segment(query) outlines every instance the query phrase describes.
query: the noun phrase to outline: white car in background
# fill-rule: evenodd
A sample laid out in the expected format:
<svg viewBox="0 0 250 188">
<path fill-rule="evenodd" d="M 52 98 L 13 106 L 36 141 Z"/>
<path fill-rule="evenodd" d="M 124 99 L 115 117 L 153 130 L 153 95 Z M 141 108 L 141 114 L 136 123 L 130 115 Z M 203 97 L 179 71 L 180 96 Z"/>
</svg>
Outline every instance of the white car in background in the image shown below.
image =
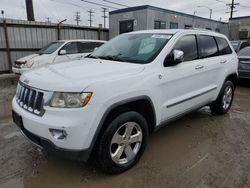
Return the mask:
<svg viewBox="0 0 250 188">
<path fill-rule="evenodd" d="M 84 57 L 94 50 L 96 48 L 97 48 L 106 42 L 107 41 L 93 40 L 60 40 L 51 43 L 37 52 L 37 53 L 26 56 L 15 61 L 15 62 L 12 68 L 13 72 L 17 74 L 21 74 L 26 71 L 36 67 L 39 67 L 43 65 L 48 64 L 59 62 L 63 62 L 71 60 L 79 59 Z"/>
</svg>

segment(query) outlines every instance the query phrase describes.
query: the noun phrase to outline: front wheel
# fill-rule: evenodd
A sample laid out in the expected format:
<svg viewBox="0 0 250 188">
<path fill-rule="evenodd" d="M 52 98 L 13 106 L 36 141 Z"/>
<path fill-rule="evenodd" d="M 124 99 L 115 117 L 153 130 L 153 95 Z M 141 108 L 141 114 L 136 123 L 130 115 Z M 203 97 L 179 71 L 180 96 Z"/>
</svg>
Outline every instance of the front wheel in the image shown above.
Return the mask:
<svg viewBox="0 0 250 188">
<path fill-rule="evenodd" d="M 107 128 L 103 134 L 97 147 L 97 159 L 99 166 L 106 172 L 114 174 L 116 173 L 120 173 L 130 168 L 136 164 L 142 155 L 146 145 L 148 137 L 148 128 L 147 123 L 144 117 L 138 113 L 133 111 L 129 111 L 131 112 L 126 112 L 122 114 L 117 117 L 109 124 Z"/>
<path fill-rule="evenodd" d="M 230 81 L 226 81 L 223 86 L 219 95 L 217 99 L 214 103 L 210 105 L 210 107 L 212 114 L 216 114 L 221 115 L 225 114 L 229 111 L 232 104 L 233 99 L 234 95 L 234 84 Z"/>
</svg>

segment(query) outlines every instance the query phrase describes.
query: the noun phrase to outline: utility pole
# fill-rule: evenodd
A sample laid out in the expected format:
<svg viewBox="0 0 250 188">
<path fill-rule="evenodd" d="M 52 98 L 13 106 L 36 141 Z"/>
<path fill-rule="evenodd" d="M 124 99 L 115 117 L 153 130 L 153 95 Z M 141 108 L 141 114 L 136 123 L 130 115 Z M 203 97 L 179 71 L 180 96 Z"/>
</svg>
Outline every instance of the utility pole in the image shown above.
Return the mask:
<svg viewBox="0 0 250 188">
<path fill-rule="evenodd" d="M 90 24 L 90 27 L 92 27 L 92 25 L 93 19 L 92 21 L 93 13 L 94 13 L 91 9 L 88 11 L 89 15 L 89 20 L 88 20 Z"/>
<path fill-rule="evenodd" d="M 30 21 L 35 21 L 34 15 L 33 4 L 33 0 L 26 0 L 26 6 L 27 20 Z"/>
<path fill-rule="evenodd" d="M 104 28 L 106 28 L 106 17 L 107 19 L 106 13 L 108 9 L 103 7 L 100 7 L 103 9 L 102 13 L 103 11 L 103 16 L 102 16 L 104 20 Z"/>
<path fill-rule="evenodd" d="M 240 3 L 234 3 L 234 0 L 232 0 L 232 3 L 230 4 L 225 4 L 230 7 L 231 11 L 230 12 L 230 19 L 233 18 L 233 12 L 235 12 L 237 11 L 234 11 L 235 7 L 235 5 L 240 5 Z"/>
<path fill-rule="evenodd" d="M 75 16 L 75 20 L 77 24 L 78 26 L 80 21 L 81 21 L 80 18 L 80 12 L 76 12 Z"/>
</svg>

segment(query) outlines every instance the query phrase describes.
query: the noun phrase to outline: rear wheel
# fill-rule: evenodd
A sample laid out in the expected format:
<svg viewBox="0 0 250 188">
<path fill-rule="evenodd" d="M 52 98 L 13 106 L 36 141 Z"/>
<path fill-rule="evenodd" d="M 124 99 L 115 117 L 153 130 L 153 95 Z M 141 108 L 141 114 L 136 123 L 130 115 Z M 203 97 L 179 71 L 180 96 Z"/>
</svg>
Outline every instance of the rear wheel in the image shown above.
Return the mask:
<svg viewBox="0 0 250 188">
<path fill-rule="evenodd" d="M 229 111 L 232 104 L 233 99 L 234 95 L 234 84 L 230 81 L 226 81 L 223 86 L 218 98 L 217 99 L 214 103 L 210 105 L 211 113 L 221 115 L 227 113 Z"/>
<path fill-rule="evenodd" d="M 119 173 L 124 171 L 130 168 L 136 164 L 142 155 L 146 145 L 148 136 L 148 129 L 146 120 L 143 116 L 136 112 L 130 111 L 131 112 L 126 112 L 122 114 L 117 117 L 110 123 L 105 131 L 102 136 L 100 142 L 97 147 L 97 160 L 99 165 L 105 172 L 112 173 Z"/>
</svg>

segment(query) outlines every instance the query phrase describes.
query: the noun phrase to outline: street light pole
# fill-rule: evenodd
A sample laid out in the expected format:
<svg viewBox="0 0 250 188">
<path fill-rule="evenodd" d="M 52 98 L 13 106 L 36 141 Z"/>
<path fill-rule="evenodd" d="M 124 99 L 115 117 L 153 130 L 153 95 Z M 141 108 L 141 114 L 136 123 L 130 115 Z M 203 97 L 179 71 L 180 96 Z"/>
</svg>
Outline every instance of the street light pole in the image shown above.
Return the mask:
<svg viewBox="0 0 250 188">
<path fill-rule="evenodd" d="M 198 8 L 202 8 L 202 7 L 206 8 L 210 11 L 210 15 L 209 18 L 212 19 L 212 12 L 213 12 L 212 8 L 210 8 L 207 6 L 197 6 Z"/>
</svg>

